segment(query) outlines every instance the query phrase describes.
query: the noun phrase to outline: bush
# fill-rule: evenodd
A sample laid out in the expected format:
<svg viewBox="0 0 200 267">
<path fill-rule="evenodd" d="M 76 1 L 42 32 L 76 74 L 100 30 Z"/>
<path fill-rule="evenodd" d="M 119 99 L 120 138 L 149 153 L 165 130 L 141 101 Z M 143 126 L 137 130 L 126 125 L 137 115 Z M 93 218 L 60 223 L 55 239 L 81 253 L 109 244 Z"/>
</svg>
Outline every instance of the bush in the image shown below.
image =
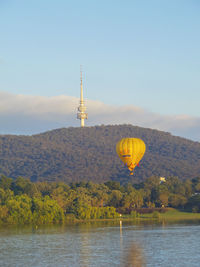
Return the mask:
<svg viewBox="0 0 200 267">
<path fill-rule="evenodd" d="M 152 215 L 153 218 L 158 219 L 160 218 L 160 213 L 158 211 L 154 211 Z"/>
<path fill-rule="evenodd" d="M 139 215 L 134 209 L 133 212 L 132 210 L 130 214 L 132 218 L 136 218 L 140 216 Z"/>
<path fill-rule="evenodd" d="M 192 209 L 193 214 L 194 213 L 198 213 L 199 211 L 199 207 L 198 206 L 194 206 Z"/>
</svg>

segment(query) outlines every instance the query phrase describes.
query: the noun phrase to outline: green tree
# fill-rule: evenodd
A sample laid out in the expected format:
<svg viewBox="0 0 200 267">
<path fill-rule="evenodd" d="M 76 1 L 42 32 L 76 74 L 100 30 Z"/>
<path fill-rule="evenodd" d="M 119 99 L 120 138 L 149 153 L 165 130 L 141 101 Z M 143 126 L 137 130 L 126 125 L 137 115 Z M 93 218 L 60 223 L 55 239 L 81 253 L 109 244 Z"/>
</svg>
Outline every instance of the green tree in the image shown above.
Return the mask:
<svg viewBox="0 0 200 267">
<path fill-rule="evenodd" d="M 186 198 L 190 198 L 192 194 L 192 182 L 190 180 L 186 180 L 184 183 L 185 191 L 185 196 Z"/>
<path fill-rule="evenodd" d="M 115 181 L 107 181 L 109 182 L 105 182 L 105 185 L 111 190 L 120 190 L 121 188 L 120 183 Z"/>
<path fill-rule="evenodd" d="M 183 196 L 179 194 L 170 194 L 169 199 L 169 203 L 171 206 L 172 207 L 176 208 L 180 208 L 184 207 L 187 202 L 187 199 Z"/>
<path fill-rule="evenodd" d="M 195 192 L 198 192 L 199 194 L 200 190 L 200 182 L 196 184 L 195 187 Z"/>
<path fill-rule="evenodd" d="M 11 189 L 5 190 L 1 188 L 0 189 L 0 204 L 5 204 L 8 200 L 13 198 L 14 194 L 13 191 L 9 190 Z"/>
<path fill-rule="evenodd" d="M 194 195 L 188 200 L 187 207 L 188 208 L 192 211 L 195 212 L 200 212 L 200 194 L 196 194 Z"/>
<path fill-rule="evenodd" d="M 129 194 L 125 193 L 121 202 L 121 206 L 126 210 L 137 208 L 143 207 L 142 206 L 144 202 L 143 201 L 143 195 L 141 190 L 135 190 L 130 193 Z"/>
<path fill-rule="evenodd" d="M 109 197 L 108 204 L 110 206 L 112 206 L 116 208 L 120 206 L 120 203 L 122 199 L 123 194 L 122 196 L 122 193 L 118 190 L 112 190 L 112 191 Z"/>
<path fill-rule="evenodd" d="M 5 189 L 3 190 L 7 190 L 11 188 L 11 186 L 13 179 L 7 177 L 3 175 L 1 175 L 0 180 L 0 188 Z"/>
<path fill-rule="evenodd" d="M 6 206 L 8 210 L 7 220 L 7 223 L 12 224 L 30 224 L 32 221 L 32 210 L 31 212 L 32 200 L 26 195 L 17 195 L 19 196 L 15 196 L 11 199 L 10 199 L 6 202 Z"/>
<path fill-rule="evenodd" d="M 168 201 L 169 195 L 166 193 L 162 193 L 160 194 L 159 195 L 159 202 L 161 206 L 167 207 L 168 205 Z"/>
<path fill-rule="evenodd" d="M 67 193 L 63 187 L 61 186 L 59 186 L 53 190 L 51 194 L 51 198 L 55 200 L 61 208 L 65 211 L 67 208 Z"/>
<path fill-rule="evenodd" d="M 8 210 L 7 206 L 3 205 L 2 207 L 0 204 L 0 225 L 2 223 L 6 223 L 7 222 L 8 214 Z"/>
<path fill-rule="evenodd" d="M 55 200 L 52 199 L 48 196 L 46 196 L 40 199 L 36 198 L 33 199 L 32 211 L 33 213 L 33 222 L 37 224 L 43 224 L 60 223 L 64 222 L 64 213 L 62 209 Z"/>
</svg>

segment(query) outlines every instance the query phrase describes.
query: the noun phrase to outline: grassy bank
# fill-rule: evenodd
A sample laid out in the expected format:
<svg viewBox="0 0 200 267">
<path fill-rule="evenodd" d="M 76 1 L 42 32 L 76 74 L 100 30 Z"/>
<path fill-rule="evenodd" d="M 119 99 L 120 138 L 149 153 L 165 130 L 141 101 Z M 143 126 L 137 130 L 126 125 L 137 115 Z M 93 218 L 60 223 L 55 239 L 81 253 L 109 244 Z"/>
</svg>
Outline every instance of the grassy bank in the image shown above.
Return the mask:
<svg viewBox="0 0 200 267">
<path fill-rule="evenodd" d="M 160 218 L 160 219 L 169 220 L 191 220 L 200 219 L 200 213 L 197 213 L 185 212 L 174 209 L 171 209 L 165 213 L 163 213 L 159 214 Z"/>
<path fill-rule="evenodd" d="M 183 212 L 172 208 L 171 208 L 166 211 L 167 212 L 162 213 L 155 211 L 157 212 L 142 214 L 136 213 L 129 215 L 124 215 L 124 214 L 119 217 L 111 219 L 95 219 L 83 220 L 77 219 L 71 220 L 71 223 L 92 222 L 100 222 L 107 221 L 107 222 L 111 221 L 115 222 L 120 221 L 126 221 L 139 222 L 150 221 L 148 222 L 155 221 L 173 221 L 200 220 L 200 213 Z M 67 224 L 70 221 L 66 221 Z"/>
<path fill-rule="evenodd" d="M 122 221 L 123 219 L 126 220 L 130 219 L 133 220 L 159 220 L 172 221 L 191 220 L 200 220 L 200 213 L 197 213 L 185 212 L 174 209 L 170 208 L 172 209 L 169 209 L 164 213 L 155 212 L 146 214 L 138 214 L 135 216 L 134 217 L 130 215 L 124 216 L 122 216 Z"/>
</svg>

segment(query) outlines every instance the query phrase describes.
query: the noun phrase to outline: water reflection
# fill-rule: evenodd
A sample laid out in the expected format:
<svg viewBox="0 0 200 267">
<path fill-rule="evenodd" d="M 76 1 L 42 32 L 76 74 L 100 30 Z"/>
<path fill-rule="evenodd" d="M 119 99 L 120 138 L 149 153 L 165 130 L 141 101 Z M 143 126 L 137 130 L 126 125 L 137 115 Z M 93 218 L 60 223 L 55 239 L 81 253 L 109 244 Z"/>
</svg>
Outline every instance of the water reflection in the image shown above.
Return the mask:
<svg viewBox="0 0 200 267">
<path fill-rule="evenodd" d="M 119 223 L 120 225 L 120 247 L 122 251 L 123 248 L 123 239 L 122 226 L 122 222 L 121 219 Z"/>
<path fill-rule="evenodd" d="M 37 229 L 30 227 L 19 227 L 0 228 L 0 249 L 1 253 L 0 262 L 0 266 L 23 266 L 52 267 L 56 266 L 85 267 L 105 267 L 109 266 L 116 267 L 125 267 L 130 266 L 137 267 L 141 267 L 145 266 L 150 267 L 185 267 L 199 267 L 200 257 L 199 251 L 200 227 L 200 223 L 174 224 L 162 223 L 158 224 L 142 223 L 133 224 L 130 222 L 121 221 L 113 222 L 97 222 L 63 226 L 59 226 L 38 227 Z"/>
<path fill-rule="evenodd" d="M 121 262 L 120 266 L 127 267 L 145 267 L 145 263 L 143 249 L 142 251 L 141 247 L 135 242 L 130 243 L 124 250 L 123 243 L 122 221 L 120 220 L 119 224 L 120 232 L 120 248 L 122 252 L 121 258 Z"/>
<path fill-rule="evenodd" d="M 139 245 L 135 243 L 132 243 L 132 244 L 128 250 L 124 254 L 123 262 L 122 266 L 125 267 L 143 267 L 147 266 L 145 264 L 144 255 L 143 251 Z"/>
<path fill-rule="evenodd" d="M 88 231 L 86 232 L 82 235 L 81 234 L 80 243 L 80 266 L 86 267 L 89 266 L 90 260 L 90 255 L 92 255 L 92 252 L 90 248 L 90 235 Z"/>
</svg>

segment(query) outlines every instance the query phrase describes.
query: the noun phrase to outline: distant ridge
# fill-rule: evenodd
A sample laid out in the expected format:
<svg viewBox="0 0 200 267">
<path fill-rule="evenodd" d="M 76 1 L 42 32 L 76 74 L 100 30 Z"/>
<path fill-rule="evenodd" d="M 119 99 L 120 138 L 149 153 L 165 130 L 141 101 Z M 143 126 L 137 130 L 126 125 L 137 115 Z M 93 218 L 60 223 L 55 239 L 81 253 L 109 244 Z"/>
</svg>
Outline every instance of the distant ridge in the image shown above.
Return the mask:
<svg viewBox="0 0 200 267">
<path fill-rule="evenodd" d="M 161 131 L 138 127 L 130 125 L 115 125 L 113 126 L 100 126 L 80 128 L 62 128 L 31 136 L 0 135 L 0 173 L 13 178 L 20 176 L 29 178 L 33 181 L 56 181 L 61 180 L 67 182 L 89 181 L 98 182 L 98 183 L 113 180 L 123 182 L 133 182 L 141 181 L 153 175 L 160 176 L 177 176 L 181 179 L 191 179 L 200 175 L 200 143 L 191 141 L 180 137 L 173 136 L 169 133 Z M 146 144 L 146 152 L 141 162 L 140 167 L 136 167 L 134 176 L 129 176 L 129 172 L 119 159 L 115 150 L 115 144 L 123 137 L 137 137 L 142 139 Z"/>
</svg>

